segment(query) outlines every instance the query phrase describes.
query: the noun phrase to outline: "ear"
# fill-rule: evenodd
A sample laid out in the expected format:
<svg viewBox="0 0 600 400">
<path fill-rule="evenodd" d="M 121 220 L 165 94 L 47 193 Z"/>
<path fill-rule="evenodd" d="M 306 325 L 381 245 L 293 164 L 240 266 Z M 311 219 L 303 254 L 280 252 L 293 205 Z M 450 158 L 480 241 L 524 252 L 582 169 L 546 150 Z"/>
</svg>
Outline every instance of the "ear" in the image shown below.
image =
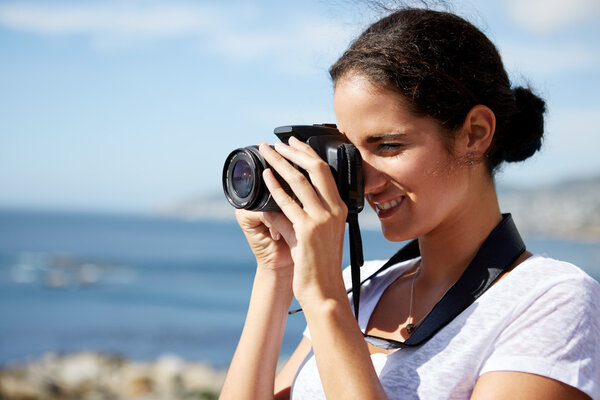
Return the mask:
<svg viewBox="0 0 600 400">
<path fill-rule="evenodd" d="M 456 149 L 463 154 L 474 154 L 476 159 L 481 158 L 487 151 L 492 141 L 495 132 L 496 120 L 495 115 L 491 109 L 484 105 L 479 104 L 473 107 L 469 112 L 465 118 L 461 132 L 460 148 Z"/>
</svg>

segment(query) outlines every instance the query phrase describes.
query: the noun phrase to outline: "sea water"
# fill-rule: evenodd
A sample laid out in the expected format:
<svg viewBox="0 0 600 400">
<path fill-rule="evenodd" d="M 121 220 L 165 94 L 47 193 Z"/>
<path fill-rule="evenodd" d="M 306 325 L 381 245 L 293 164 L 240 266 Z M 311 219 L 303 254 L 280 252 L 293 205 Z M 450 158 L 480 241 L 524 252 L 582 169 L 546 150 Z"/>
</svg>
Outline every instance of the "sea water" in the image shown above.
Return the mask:
<svg viewBox="0 0 600 400">
<path fill-rule="evenodd" d="M 253 279 L 255 263 L 241 232 L 234 222 L 188 221 L 176 218 L 36 211 L 2 210 L 0 214 L 0 365 L 36 357 L 48 351 L 61 353 L 88 350 L 114 353 L 136 359 L 152 359 L 169 352 L 188 360 L 207 362 L 217 367 L 226 367 L 230 361 L 243 326 Z M 529 250 L 576 263 L 596 279 L 600 279 L 600 244 L 531 238 L 525 237 Z M 401 245 L 384 241 L 380 232 L 362 230 L 365 259 L 388 258 Z M 300 339 L 305 325 L 302 313 L 288 317 L 281 357 L 289 356 Z M 344 250 L 344 263 L 348 264 L 348 253 Z"/>
</svg>

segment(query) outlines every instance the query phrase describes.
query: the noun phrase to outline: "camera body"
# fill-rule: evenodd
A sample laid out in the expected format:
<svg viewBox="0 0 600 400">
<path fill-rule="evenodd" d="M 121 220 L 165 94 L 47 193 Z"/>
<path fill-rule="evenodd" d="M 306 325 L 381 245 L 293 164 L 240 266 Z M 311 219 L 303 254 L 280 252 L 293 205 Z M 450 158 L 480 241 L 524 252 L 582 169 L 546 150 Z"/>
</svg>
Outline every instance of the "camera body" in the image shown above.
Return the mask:
<svg viewBox="0 0 600 400">
<path fill-rule="evenodd" d="M 347 206 L 349 214 L 358 214 L 364 207 L 364 192 L 362 166 L 362 160 L 359 151 L 339 132 L 334 124 L 319 124 L 317 125 L 302 125 L 284 126 L 275 128 L 274 133 L 282 142 L 287 143 L 292 136 L 310 145 L 321 158 L 329 165 L 337 186 L 340 196 Z M 234 150 L 227 158 L 224 165 L 222 177 L 223 190 L 229 203 L 236 208 L 258 211 L 281 211 L 263 181 L 262 172 L 269 166 L 259 152 L 257 146 L 249 146 Z M 287 193 L 295 196 L 284 180 L 277 176 L 280 183 Z M 302 172 L 307 175 L 305 171 L 297 167 Z"/>
</svg>

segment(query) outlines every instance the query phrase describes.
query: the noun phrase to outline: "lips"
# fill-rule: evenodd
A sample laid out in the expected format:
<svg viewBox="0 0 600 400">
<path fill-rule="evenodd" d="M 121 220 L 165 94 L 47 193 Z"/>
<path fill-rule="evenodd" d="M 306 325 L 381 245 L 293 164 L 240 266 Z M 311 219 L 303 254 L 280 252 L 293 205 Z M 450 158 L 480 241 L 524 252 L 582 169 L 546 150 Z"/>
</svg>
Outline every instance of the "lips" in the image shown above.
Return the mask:
<svg viewBox="0 0 600 400">
<path fill-rule="evenodd" d="M 377 214 L 381 219 L 392 214 L 402 203 L 404 199 L 404 195 L 400 197 L 396 198 L 389 201 L 383 202 L 379 202 L 373 201 Z"/>
</svg>

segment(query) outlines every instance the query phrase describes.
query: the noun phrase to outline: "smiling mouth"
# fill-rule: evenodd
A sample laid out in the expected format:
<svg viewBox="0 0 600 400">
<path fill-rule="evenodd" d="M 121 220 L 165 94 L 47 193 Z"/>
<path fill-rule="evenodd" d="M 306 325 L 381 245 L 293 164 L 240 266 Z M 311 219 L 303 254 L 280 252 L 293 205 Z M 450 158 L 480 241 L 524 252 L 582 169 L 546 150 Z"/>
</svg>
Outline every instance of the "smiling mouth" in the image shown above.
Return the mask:
<svg viewBox="0 0 600 400">
<path fill-rule="evenodd" d="M 380 203 L 374 203 L 378 217 L 384 217 L 394 212 L 402 203 L 405 197 L 403 196 L 396 199 L 394 199 L 388 202 Z"/>
</svg>

